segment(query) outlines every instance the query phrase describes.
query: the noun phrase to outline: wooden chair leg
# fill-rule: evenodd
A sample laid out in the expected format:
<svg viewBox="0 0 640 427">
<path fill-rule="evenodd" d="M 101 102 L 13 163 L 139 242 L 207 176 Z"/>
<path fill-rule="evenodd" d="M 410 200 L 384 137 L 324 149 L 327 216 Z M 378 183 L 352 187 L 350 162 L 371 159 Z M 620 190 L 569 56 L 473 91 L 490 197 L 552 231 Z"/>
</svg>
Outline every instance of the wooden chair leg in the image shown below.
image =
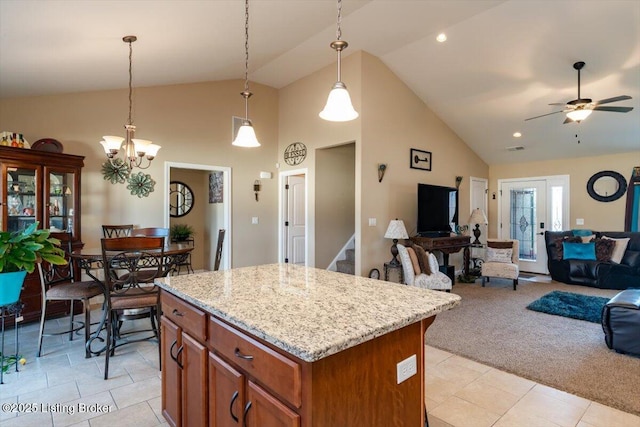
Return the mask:
<svg viewBox="0 0 640 427">
<path fill-rule="evenodd" d="M 518 284 L 518 279 L 516 278 L 517 279 L 513 279 L 513 290 L 515 291 Z"/>
<path fill-rule="evenodd" d="M 484 276 L 482 276 L 482 287 L 486 287 L 485 286 L 486 277 Z"/>
</svg>

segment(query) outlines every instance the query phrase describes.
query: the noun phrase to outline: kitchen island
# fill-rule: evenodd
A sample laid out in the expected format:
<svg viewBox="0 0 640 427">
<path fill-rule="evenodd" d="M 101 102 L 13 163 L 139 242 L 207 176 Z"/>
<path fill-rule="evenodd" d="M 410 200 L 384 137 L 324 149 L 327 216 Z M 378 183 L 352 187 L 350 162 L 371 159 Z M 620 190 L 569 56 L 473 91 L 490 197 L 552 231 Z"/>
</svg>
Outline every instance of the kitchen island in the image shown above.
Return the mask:
<svg viewBox="0 0 640 427">
<path fill-rule="evenodd" d="M 155 281 L 162 289 L 162 411 L 170 425 L 331 427 L 424 426 L 424 333 L 437 314 L 459 304 L 460 296 L 317 269 L 286 264 L 272 264 L 190 275 L 168 277 Z"/>
</svg>

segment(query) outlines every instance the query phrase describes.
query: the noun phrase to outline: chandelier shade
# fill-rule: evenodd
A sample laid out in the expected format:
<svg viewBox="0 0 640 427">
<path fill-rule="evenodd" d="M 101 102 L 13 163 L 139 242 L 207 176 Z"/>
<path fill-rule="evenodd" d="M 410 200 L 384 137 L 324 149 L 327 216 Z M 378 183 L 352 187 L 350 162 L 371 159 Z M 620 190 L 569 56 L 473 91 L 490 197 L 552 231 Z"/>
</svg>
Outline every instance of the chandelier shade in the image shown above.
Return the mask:
<svg viewBox="0 0 640 427">
<path fill-rule="evenodd" d="M 119 167 L 122 163 L 129 172 L 134 168 L 147 169 L 161 147 L 147 140 L 134 139 L 136 127 L 133 123 L 132 118 L 132 43 L 138 40 L 136 36 L 131 35 L 123 37 L 123 42 L 128 43 L 129 47 L 129 93 L 128 97 L 129 101 L 129 111 L 128 120 L 124 127 L 126 132 L 126 138 L 115 136 L 103 136 L 103 140 L 100 142 L 110 163 L 115 167 Z M 124 146 L 124 159 L 119 159 L 116 157 L 121 151 Z M 143 160 L 146 156 L 148 162 L 143 167 Z"/>
</svg>

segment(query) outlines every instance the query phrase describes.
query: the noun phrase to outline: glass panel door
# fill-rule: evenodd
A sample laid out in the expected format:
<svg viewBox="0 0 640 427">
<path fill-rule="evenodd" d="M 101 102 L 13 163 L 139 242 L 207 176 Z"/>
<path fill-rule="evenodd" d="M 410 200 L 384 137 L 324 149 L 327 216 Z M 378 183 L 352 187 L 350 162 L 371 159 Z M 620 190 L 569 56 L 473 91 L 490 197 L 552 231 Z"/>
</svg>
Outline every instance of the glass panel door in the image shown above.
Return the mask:
<svg viewBox="0 0 640 427">
<path fill-rule="evenodd" d="M 3 199 L 3 204 L 6 208 L 1 217 L 6 218 L 6 223 L 1 224 L 2 228 L 7 231 L 15 231 L 25 228 L 36 221 L 38 212 L 37 184 L 38 180 L 38 171 L 37 167 L 27 167 L 7 165 L 3 169 L 4 174 L 3 181 L 5 183 Z"/>
<path fill-rule="evenodd" d="M 45 224 L 52 232 L 68 231 L 75 235 L 74 223 L 76 183 L 75 176 L 73 172 L 58 170 L 47 169 L 45 187 L 47 192 L 45 198 L 47 201 L 47 208 L 45 214 L 46 219 Z"/>
</svg>

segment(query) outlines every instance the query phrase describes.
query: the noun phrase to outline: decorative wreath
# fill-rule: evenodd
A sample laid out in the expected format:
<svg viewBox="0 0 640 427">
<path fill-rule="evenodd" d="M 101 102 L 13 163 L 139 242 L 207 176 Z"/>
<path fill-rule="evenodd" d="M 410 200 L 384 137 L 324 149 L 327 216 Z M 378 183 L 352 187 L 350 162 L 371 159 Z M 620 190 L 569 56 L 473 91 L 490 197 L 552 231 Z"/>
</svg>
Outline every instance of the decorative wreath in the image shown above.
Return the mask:
<svg viewBox="0 0 640 427">
<path fill-rule="evenodd" d="M 101 169 L 103 176 L 104 180 L 108 180 L 113 184 L 121 184 L 125 182 L 129 176 L 130 172 L 125 163 L 122 159 L 117 158 L 112 161 L 107 161 L 103 163 Z"/>
<path fill-rule="evenodd" d="M 140 198 L 144 197 L 148 197 L 150 193 L 154 191 L 154 187 L 156 183 L 149 174 L 144 174 L 142 171 L 137 173 L 131 174 L 127 180 L 128 183 L 127 188 L 131 193 L 132 195 L 136 195 Z"/>
</svg>

